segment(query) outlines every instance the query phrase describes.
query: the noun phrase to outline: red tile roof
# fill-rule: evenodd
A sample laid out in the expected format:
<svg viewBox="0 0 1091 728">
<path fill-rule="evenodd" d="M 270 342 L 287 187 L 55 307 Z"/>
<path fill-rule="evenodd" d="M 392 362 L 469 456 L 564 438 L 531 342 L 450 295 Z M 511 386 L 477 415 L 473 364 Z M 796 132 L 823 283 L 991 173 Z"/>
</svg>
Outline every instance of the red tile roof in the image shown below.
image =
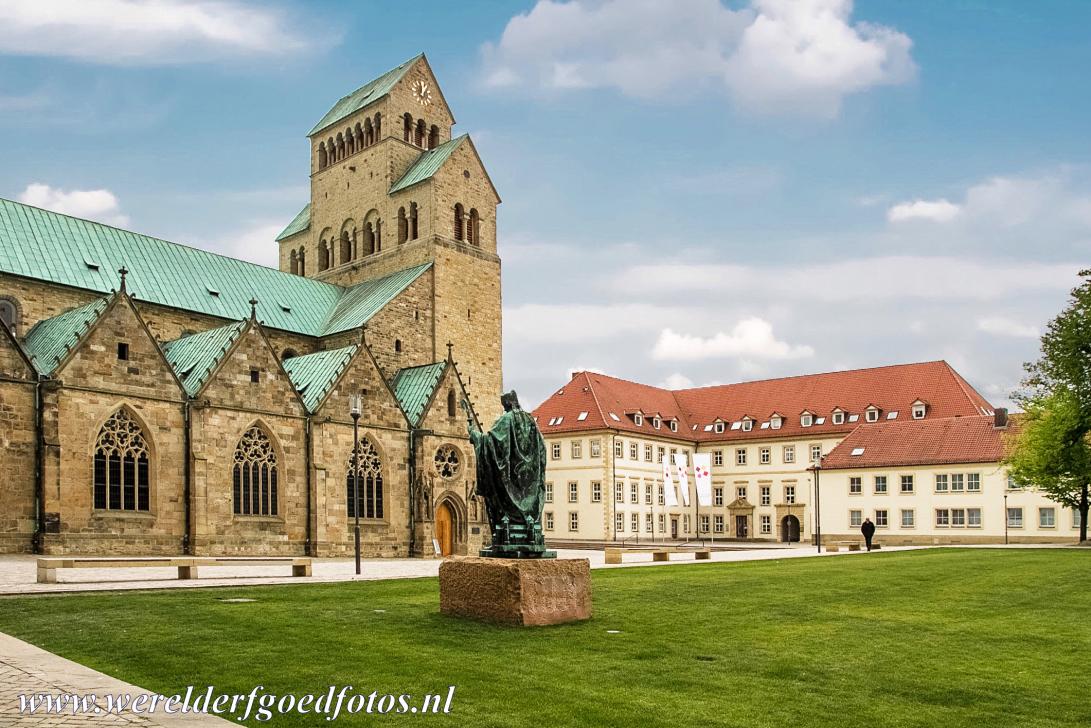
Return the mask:
<svg viewBox="0 0 1091 728">
<path fill-rule="evenodd" d="M 852 432 L 823 459 L 823 470 L 838 470 L 858 468 L 996 462 L 1004 457 L 1004 436 L 1013 429 L 1010 423 L 1007 428 L 996 428 L 992 416 L 972 416 L 897 422 L 887 422 L 861 425 Z"/>
<path fill-rule="evenodd" d="M 992 406 L 944 361 L 935 361 L 792 377 L 673 391 L 590 372 L 576 372 L 570 381 L 533 411 L 544 435 L 602 429 L 609 429 L 696 441 L 727 441 L 848 434 L 864 422 L 863 412 L 870 403 L 880 407 L 882 422 L 890 412 L 898 412 L 897 422 L 910 418 L 912 403 L 919 399 L 929 402 L 926 419 L 992 414 Z M 756 419 L 751 432 L 729 429 L 746 415 Z M 805 409 L 825 422 L 807 427 L 801 426 L 800 415 Z M 776 411 L 785 415 L 782 428 L 762 427 Z M 836 406 L 847 412 L 844 424 L 834 425 L 830 414 Z M 718 417 L 727 423 L 723 434 L 707 429 Z M 639 427 L 630 413 L 640 410 L 648 415 Z M 663 426 L 655 430 L 650 414 L 660 413 Z M 678 417 L 678 433 L 669 431 L 669 419 Z M 849 415 L 860 415 L 856 421 L 850 421 Z"/>
</svg>

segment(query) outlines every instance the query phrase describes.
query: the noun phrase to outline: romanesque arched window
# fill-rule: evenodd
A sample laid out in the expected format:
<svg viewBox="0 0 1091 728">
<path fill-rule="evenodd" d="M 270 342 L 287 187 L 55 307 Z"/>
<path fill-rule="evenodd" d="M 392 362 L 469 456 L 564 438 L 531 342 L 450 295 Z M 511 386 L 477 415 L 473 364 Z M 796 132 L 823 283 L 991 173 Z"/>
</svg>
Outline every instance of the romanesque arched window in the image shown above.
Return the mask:
<svg viewBox="0 0 1091 728">
<path fill-rule="evenodd" d="M 439 134 L 439 130 L 436 125 L 432 125 L 429 131 L 428 144 L 428 148 L 433 149 L 438 146 Z"/>
<path fill-rule="evenodd" d="M 352 155 L 356 150 L 356 145 L 355 143 L 356 137 L 353 130 L 350 126 L 345 132 L 347 154 Z"/>
<path fill-rule="evenodd" d="M 355 126 L 356 147 L 358 152 L 370 144 L 370 124 L 366 122 L 363 127 L 359 122 Z"/>
<path fill-rule="evenodd" d="M 352 247 L 350 238 L 347 230 L 343 230 L 341 234 L 340 251 L 340 263 L 346 263 L 350 261 L 352 257 Z"/>
<path fill-rule="evenodd" d="M 373 143 L 381 140 L 381 115 L 378 111 L 374 116 L 373 133 Z"/>
<path fill-rule="evenodd" d="M 418 211 L 417 204 L 414 202 L 410 204 L 409 218 L 408 235 L 408 239 L 413 240 L 418 238 Z"/>
<path fill-rule="evenodd" d="M 93 467 L 93 491 L 94 509 L 141 511 L 150 511 L 150 456 L 148 444 L 141 427 L 127 410 L 119 409 L 102 425 L 96 444 Z"/>
<path fill-rule="evenodd" d="M 382 229 L 381 220 L 375 220 L 375 241 L 374 252 L 380 252 L 382 249 Z"/>
<path fill-rule="evenodd" d="M 238 443 L 234 454 L 233 475 L 233 506 L 235 515 L 245 515 L 275 516 L 278 512 L 278 477 L 277 456 L 272 442 L 263 429 L 255 425 L 246 431 Z"/>
<path fill-rule="evenodd" d="M 405 142 L 412 142 L 413 124 L 413 120 L 411 115 L 408 112 L 403 115 L 403 136 Z"/>
<path fill-rule="evenodd" d="M 414 141 L 417 147 L 424 147 L 427 130 L 426 122 L 422 119 L 418 119 L 417 122 Z"/>
<path fill-rule="evenodd" d="M 363 255 L 369 255 L 376 252 L 375 228 L 371 222 L 367 222 L 364 227 L 363 244 Z"/>
<path fill-rule="evenodd" d="M 452 389 L 448 391 L 447 400 L 448 417 L 456 417 L 456 398 L 455 391 Z"/>
<path fill-rule="evenodd" d="M 318 166 L 320 170 L 325 168 L 328 164 L 328 157 L 325 142 L 321 142 L 319 147 L 318 154 Z"/>
<path fill-rule="evenodd" d="M 480 244 L 479 233 L 479 214 L 475 207 L 470 210 L 467 228 L 467 240 L 472 243 L 478 245 Z"/>
<path fill-rule="evenodd" d="M 297 252 L 293 249 L 290 254 L 290 273 L 298 275 L 299 273 L 299 263 L 298 261 Z"/>
<path fill-rule="evenodd" d="M 334 164 L 337 160 L 337 151 L 334 139 L 332 136 L 327 140 L 327 148 L 329 156 L 329 164 Z"/>
<path fill-rule="evenodd" d="M 319 254 L 318 269 L 320 272 L 328 269 L 330 264 L 329 257 L 329 249 L 325 240 L 321 240 L 319 248 Z"/>
<path fill-rule="evenodd" d="M 299 250 L 298 260 L 299 262 L 299 275 L 304 276 L 306 275 L 305 254 L 305 248 L 301 247 Z"/>
<path fill-rule="evenodd" d="M 7 298 L 0 298 L 0 320 L 9 330 L 13 335 L 17 335 L 17 331 L 19 322 L 19 312 L 17 303 L 13 299 Z"/>
<path fill-rule="evenodd" d="M 338 133 L 337 137 L 337 141 L 338 159 L 343 159 L 346 155 L 345 141 L 342 134 Z"/>
<path fill-rule="evenodd" d="M 454 210 L 454 223 L 453 227 L 454 237 L 457 240 L 463 240 L 464 236 L 463 232 L 464 228 L 464 209 L 461 203 L 456 203 Z"/>
<path fill-rule="evenodd" d="M 368 438 L 364 437 L 359 442 L 357 469 L 359 494 L 360 517 L 382 519 L 384 512 L 384 504 L 382 462 L 374 446 Z M 347 506 L 349 518 L 355 518 L 357 511 L 357 504 L 352 455 L 348 463 L 346 480 L 347 490 Z"/>
<path fill-rule="evenodd" d="M 362 142 L 364 147 L 370 146 L 374 141 L 373 126 L 370 118 L 366 118 L 362 127 Z"/>
<path fill-rule="evenodd" d="M 399 244 L 405 242 L 408 238 L 408 220 L 406 216 L 405 206 L 399 208 L 397 215 L 397 223 L 398 227 L 397 240 Z"/>
</svg>

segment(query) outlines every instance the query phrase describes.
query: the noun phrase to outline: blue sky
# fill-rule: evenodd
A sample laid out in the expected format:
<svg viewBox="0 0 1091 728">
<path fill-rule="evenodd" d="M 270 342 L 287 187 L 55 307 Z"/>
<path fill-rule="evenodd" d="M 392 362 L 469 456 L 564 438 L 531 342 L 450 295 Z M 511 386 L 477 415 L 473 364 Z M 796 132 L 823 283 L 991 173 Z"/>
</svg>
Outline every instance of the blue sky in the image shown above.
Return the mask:
<svg viewBox="0 0 1091 728">
<path fill-rule="evenodd" d="M 564 2 L 189 2 L 160 0 L 154 11 L 134 0 L 7 0 L 0 9 L 0 194 L 268 264 L 275 263 L 274 237 L 307 199 L 307 130 L 339 96 L 420 51 L 426 52 L 463 131 L 472 134 L 503 200 L 498 216 L 504 271 L 505 381 L 535 403 L 565 382 L 571 369 L 590 368 L 654 384 L 684 386 L 945 357 L 996 404 L 1004 404 L 1049 317 L 1058 311 L 1091 257 L 1091 152 L 1088 141 L 1091 2 L 764 0 L 728 3 L 711 0 Z"/>
</svg>

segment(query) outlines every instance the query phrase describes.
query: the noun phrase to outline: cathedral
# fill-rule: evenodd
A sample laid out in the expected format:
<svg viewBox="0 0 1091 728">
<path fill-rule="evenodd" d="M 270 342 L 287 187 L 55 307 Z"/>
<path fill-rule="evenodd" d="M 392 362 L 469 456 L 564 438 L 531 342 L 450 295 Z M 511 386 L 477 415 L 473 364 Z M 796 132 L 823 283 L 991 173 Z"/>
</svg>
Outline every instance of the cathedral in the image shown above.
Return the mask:
<svg viewBox="0 0 1091 728">
<path fill-rule="evenodd" d="M 483 505 L 474 494 L 475 467 L 462 401 L 484 428 L 501 412 L 501 296 L 496 217 L 499 198 L 469 136 L 451 136 L 455 121 L 424 54 L 394 68 L 337 101 L 309 132 L 311 198 L 278 237 L 279 271 L 0 198 L 0 551 L 53 554 L 344 555 L 353 551 L 353 524 L 360 519 L 364 557 L 476 553 L 488 531 Z M 359 450 L 354 458 L 354 414 L 358 418 Z"/>
</svg>

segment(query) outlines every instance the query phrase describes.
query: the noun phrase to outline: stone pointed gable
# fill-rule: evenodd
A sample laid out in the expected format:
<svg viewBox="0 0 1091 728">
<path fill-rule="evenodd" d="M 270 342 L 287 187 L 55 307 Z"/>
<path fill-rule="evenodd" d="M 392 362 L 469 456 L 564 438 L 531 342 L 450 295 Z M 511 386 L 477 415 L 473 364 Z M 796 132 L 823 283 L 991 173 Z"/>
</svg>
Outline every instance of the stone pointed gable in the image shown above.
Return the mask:
<svg viewBox="0 0 1091 728">
<path fill-rule="evenodd" d="M 118 293 L 111 298 L 105 307 L 53 372 L 50 378 L 62 380 L 66 386 L 106 389 L 132 396 L 179 399 L 184 397 L 183 387 L 130 297 L 124 293 Z M 126 349 L 123 359 L 122 346 Z"/>
<path fill-rule="evenodd" d="M 438 435 L 461 438 L 467 437 L 466 418 L 460 404 L 463 399 L 469 399 L 456 367 L 448 363 L 443 368 L 441 373 L 424 408 L 418 425 L 419 429 L 432 430 Z M 453 415 L 449 410 L 449 395 L 454 394 L 454 404 Z"/>
<path fill-rule="evenodd" d="M 297 416 L 301 417 L 306 414 L 305 407 L 258 321 L 249 320 L 197 393 L 195 399 L 208 402 L 214 406 L 237 408 L 258 413 Z M 257 370 L 257 382 L 253 381 L 252 370 Z"/>
<path fill-rule="evenodd" d="M 328 418 L 335 421 L 350 421 L 349 412 L 351 394 L 363 393 L 363 406 L 360 421 L 361 427 L 378 427 L 407 430 L 407 420 L 391 388 L 384 378 L 379 367 L 369 349 L 366 345 L 360 345 L 332 384 L 316 411 L 315 416 L 319 421 Z"/>
</svg>

